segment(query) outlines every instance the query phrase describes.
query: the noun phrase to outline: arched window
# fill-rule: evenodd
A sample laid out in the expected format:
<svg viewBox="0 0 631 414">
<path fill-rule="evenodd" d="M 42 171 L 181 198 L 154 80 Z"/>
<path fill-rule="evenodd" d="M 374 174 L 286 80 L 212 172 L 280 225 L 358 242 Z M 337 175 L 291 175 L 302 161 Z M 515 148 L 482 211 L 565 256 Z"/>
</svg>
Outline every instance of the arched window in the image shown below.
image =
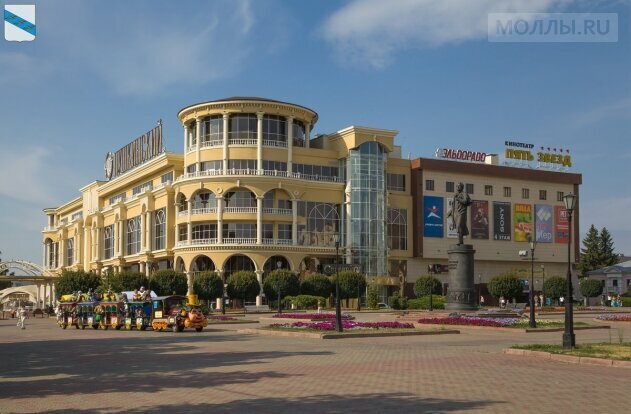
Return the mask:
<svg viewBox="0 0 631 414">
<path fill-rule="evenodd" d="M 111 259 L 114 255 L 114 224 L 106 226 L 103 233 L 104 235 L 104 259 Z"/>
<path fill-rule="evenodd" d="M 185 196 L 181 193 L 179 193 L 176 200 L 177 207 L 177 211 L 179 212 L 186 211 L 187 209 L 187 201 Z"/>
<path fill-rule="evenodd" d="M 388 247 L 392 249 L 403 250 L 407 249 L 407 209 L 388 209 L 387 216 L 387 225 Z"/>
<path fill-rule="evenodd" d="M 237 190 L 235 191 L 231 191 L 226 193 L 225 197 L 226 203 L 226 208 L 235 207 L 256 207 L 257 205 L 255 194 L 248 190 Z"/>
<path fill-rule="evenodd" d="M 154 250 L 160 250 L 165 249 L 166 223 L 166 209 L 162 208 L 155 212 L 154 225 Z"/>
<path fill-rule="evenodd" d="M 226 281 L 233 272 L 245 270 L 246 271 L 255 271 L 255 266 L 253 261 L 248 257 L 244 255 L 234 255 L 229 258 L 224 267 L 224 274 Z"/>
<path fill-rule="evenodd" d="M 271 271 L 278 269 L 283 269 L 290 270 L 290 266 L 288 260 L 284 256 L 276 255 L 271 257 L 266 261 L 264 265 L 263 270 L 265 274 L 269 273 Z"/>
<path fill-rule="evenodd" d="M 305 224 L 299 224 L 298 229 L 298 244 L 302 245 L 323 246 L 335 247 L 334 235 L 339 232 L 340 225 L 339 222 L 338 206 L 334 204 L 311 202 L 299 202 L 298 208 L 299 212 L 298 215 L 304 217 Z"/>
<path fill-rule="evenodd" d="M 66 266 L 72 266 L 74 262 L 74 239 L 71 238 L 66 240 Z"/>
<path fill-rule="evenodd" d="M 193 210 L 205 209 L 216 208 L 217 206 L 217 201 L 214 195 L 211 191 L 206 190 L 202 190 L 196 194 L 193 200 L 193 207 L 192 205 Z"/>
<path fill-rule="evenodd" d="M 201 272 L 208 271 L 215 271 L 215 265 L 213 261 L 207 256 L 202 255 L 197 257 L 196 257 L 191 266 L 191 271 L 197 271 Z"/>
<path fill-rule="evenodd" d="M 127 221 L 127 255 L 135 254 L 140 252 L 141 242 L 141 217 L 137 216 Z"/>
</svg>

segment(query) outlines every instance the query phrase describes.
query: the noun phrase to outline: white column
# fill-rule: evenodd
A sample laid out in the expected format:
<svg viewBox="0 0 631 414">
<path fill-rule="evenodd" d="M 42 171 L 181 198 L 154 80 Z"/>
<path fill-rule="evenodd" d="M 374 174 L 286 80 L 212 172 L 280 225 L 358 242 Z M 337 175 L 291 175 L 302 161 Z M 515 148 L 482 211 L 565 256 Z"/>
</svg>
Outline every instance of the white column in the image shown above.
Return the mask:
<svg viewBox="0 0 631 414">
<path fill-rule="evenodd" d="M 196 133 L 197 137 L 196 142 L 196 163 L 199 164 L 200 160 L 200 152 L 202 132 L 202 118 L 200 117 L 201 118 L 196 118 Z M 197 168 L 199 168 L 199 165 L 197 165 Z"/>
<path fill-rule="evenodd" d="M 292 245 L 297 245 L 298 243 L 298 200 L 291 200 L 292 206 Z"/>
<path fill-rule="evenodd" d="M 144 273 L 146 270 L 146 263 L 144 262 L 140 262 L 139 265 L 139 271 L 140 273 Z"/>
<path fill-rule="evenodd" d="M 53 303 L 51 304 L 55 305 L 57 304 L 56 291 L 56 287 L 54 283 L 55 282 L 51 282 L 52 292 L 53 299 Z"/>
<path fill-rule="evenodd" d="M 120 256 L 124 256 L 125 254 L 125 245 L 124 241 L 125 239 L 124 222 L 123 220 L 119 220 L 118 225 L 117 237 L 118 237 L 117 241 L 119 254 Z"/>
<path fill-rule="evenodd" d="M 152 216 L 153 218 L 153 212 L 149 211 L 148 210 L 145 214 L 146 216 L 145 220 L 146 226 L 146 239 L 145 250 L 148 251 L 152 251 L 153 249 L 152 244 L 152 233 L 153 221 Z"/>
<path fill-rule="evenodd" d="M 262 162 L 262 158 L 263 148 L 262 150 L 263 142 L 263 120 L 264 112 L 256 112 L 257 118 L 257 169 L 259 174 L 262 174 L 260 170 L 263 170 Z"/>
<path fill-rule="evenodd" d="M 146 214 L 141 212 L 140 217 L 141 224 L 140 235 L 140 251 L 145 251 L 146 249 L 146 224 L 147 226 L 146 219 Z"/>
<path fill-rule="evenodd" d="M 192 272 L 188 271 L 186 272 L 187 280 L 187 295 L 192 295 L 193 293 L 193 276 Z"/>
<path fill-rule="evenodd" d="M 97 260 L 101 260 L 102 258 L 102 244 L 103 246 L 102 239 L 102 228 L 98 227 L 96 230 L 96 254 Z"/>
<path fill-rule="evenodd" d="M 259 295 L 256 296 L 256 306 L 261 306 L 262 304 L 263 283 L 263 271 L 261 270 L 257 270 L 255 271 L 258 283 L 259 283 L 260 289 Z"/>
<path fill-rule="evenodd" d="M 309 123 L 305 123 L 305 148 L 309 148 L 310 146 L 310 125 Z"/>
<path fill-rule="evenodd" d="M 257 239 L 256 243 L 258 244 L 262 244 L 263 227 L 263 197 L 261 196 L 257 196 Z"/>
<path fill-rule="evenodd" d="M 293 171 L 293 123 L 294 117 L 286 117 L 287 133 L 287 144 L 288 152 L 287 171 Z"/>
<path fill-rule="evenodd" d="M 54 298 L 53 287 L 53 283 L 52 281 L 48 283 L 48 288 L 49 292 L 48 301 L 49 306 L 53 306 L 54 304 Z"/>
<path fill-rule="evenodd" d="M 192 201 L 189 199 L 187 202 L 188 215 L 187 224 L 187 244 L 190 245 L 192 244 Z"/>
<path fill-rule="evenodd" d="M 78 255 L 79 245 L 78 236 L 76 232 L 75 235 L 73 238 L 73 253 L 72 264 L 75 265 L 77 264 L 78 260 Z"/>
<path fill-rule="evenodd" d="M 184 153 L 186 157 L 186 155 L 190 146 L 190 142 L 189 129 L 188 125 L 185 124 L 184 127 Z"/>
<path fill-rule="evenodd" d="M 145 271 L 145 275 L 148 279 L 150 276 L 150 271 L 152 266 L 152 262 L 146 262 Z"/>
<path fill-rule="evenodd" d="M 223 117 L 223 171 L 223 175 L 227 174 L 228 164 L 228 154 L 229 134 L 228 136 L 229 128 L 229 114 L 224 112 Z"/>
<path fill-rule="evenodd" d="M 54 242 L 53 248 L 54 246 L 54 266 L 55 268 L 59 267 L 59 250 L 58 252 L 59 246 L 59 242 L 55 243 Z"/>
<path fill-rule="evenodd" d="M 224 198 L 219 196 L 217 196 L 217 243 L 222 245 L 223 241 L 223 216 L 224 202 Z"/>
<path fill-rule="evenodd" d="M 90 228 L 90 249 L 91 261 L 92 261 L 96 260 L 96 256 L 95 241 L 96 233 L 94 228 Z"/>
<path fill-rule="evenodd" d="M 83 244 L 82 242 L 83 248 L 83 266 L 85 272 L 89 271 L 90 256 L 89 239 L 89 229 L 88 227 L 84 227 L 83 236 Z"/>
<path fill-rule="evenodd" d="M 59 242 L 61 253 L 60 251 L 59 258 L 59 267 L 61 267 L 65 266 L 66 260 L 66 240 L 62 238 Z"/>
<path fill-rule="evenodd" d="M 43 248 L 42 255 L 43 253 L 42 262 L 43 267 L 45 270 L 48 266 L 46 259 L 47 255 L 46 254 L 47 249 L 47 245 L 44 241 L 42 248 Z"/>
<path fill-rule="evenodd" d="M 35 308 L 38 309 L 40 308 L 40 299 L 41 289 L 41 285 L 40 283 L 36 283 L 37 289 L 36 302 L 37 300 Z"/>
</svg>

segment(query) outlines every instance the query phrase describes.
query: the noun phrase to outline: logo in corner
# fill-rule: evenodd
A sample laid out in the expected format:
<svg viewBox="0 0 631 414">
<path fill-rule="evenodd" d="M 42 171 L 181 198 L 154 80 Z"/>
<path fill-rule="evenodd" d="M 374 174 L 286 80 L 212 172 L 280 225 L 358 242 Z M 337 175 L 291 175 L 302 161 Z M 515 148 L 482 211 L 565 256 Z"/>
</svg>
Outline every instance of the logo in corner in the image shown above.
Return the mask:
<svg viewBox="0 0 631 414">
<path fill-rule="evenodd" d="M 25 41 L 33 41 L 36 36 L 35 13 L 35 5 L 4 5 L 4 19 L 5 39 L 8 41 L 16 41 L 20 42 Z"/>
</svg>

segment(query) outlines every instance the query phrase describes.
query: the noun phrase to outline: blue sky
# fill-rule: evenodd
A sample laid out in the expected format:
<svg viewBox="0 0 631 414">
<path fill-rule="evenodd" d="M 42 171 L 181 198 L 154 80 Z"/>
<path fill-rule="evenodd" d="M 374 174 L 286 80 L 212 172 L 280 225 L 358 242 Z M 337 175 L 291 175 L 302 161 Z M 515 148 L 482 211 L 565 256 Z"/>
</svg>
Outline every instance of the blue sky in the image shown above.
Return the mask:
<svg viewBox="0 0 631 414">
<path fill-rule="evenodd" d="M 12 1 L 8 4 L 36 4 L 37 39 L 24 44 L 0 39 L 0 245 L 3 260 L 17 258 L 41 263 L 41 231 L 46 221 L 41 209 L 59 205 L 79 195 L 78 188 L 103 177 L 103 158 L 154 126 L 157 119 L 163 118 L 167 150 L 183 152 L 182 133 L 176 117 L 177 111 L 188 104 L 232 96 L 259 96 L 297 103 L 314 109 L 321 116 L 314 133 L 332 132 L 354 124 L 400 131 L 397 139 L 405 155 L 430 157 L 438 146 L 501 153 L 505 139 L 571 149 L 574 165 L 572 170 L 583 174 L 581 193 L 581 238 L 590 224 L 610 229 L 618 252 L 631 255 L 631 191 L 629 166 L 631 159 L 631 41 L 631 1 L 503 0 L 292 1 L 114 1 L 104 2 L 66 1 Z M 590 12 L 619 14 L 619 41 L 614 43 L 491 43 L 487 41 L 487 14 L 493 12 Z"/>
</svg>

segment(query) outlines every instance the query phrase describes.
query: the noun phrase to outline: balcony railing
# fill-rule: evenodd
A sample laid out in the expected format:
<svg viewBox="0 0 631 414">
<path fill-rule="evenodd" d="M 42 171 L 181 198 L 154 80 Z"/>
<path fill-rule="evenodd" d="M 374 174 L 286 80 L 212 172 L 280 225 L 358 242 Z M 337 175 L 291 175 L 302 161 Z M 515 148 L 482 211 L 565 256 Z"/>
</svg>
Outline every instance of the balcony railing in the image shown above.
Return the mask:
<svg viewBox="0 0 631 414">
<path fill-rule="evenodd" d="M 290 209 L 276 208 L 264 208 L 262 213 L 269 214 L 288 215 L 292 215 L 292 210 Z"/>
<path fill-rule="evenodd" d="M 223 145 L 223 140 L 211 140 L 207 141 L 202 141 L 201 144 L 201 148 L 214 147 L 224 146 Z"/>
<path fill-rule="evenodd" d="M 194 215 L 201 214 L 205 214 L 216 213 L 217 209 L 216 207 L 209 207 L 205 208 L 202 208 L 192 209 L 192 214 Z"/>
<path fill-rule="evenodd" d="M 256 213 L 257 211 L 257 207 L 227 207 L 222 210 L 226 213 Z"/>
<path fill-rule="evenodd" d="M 287 147 L 287 142 L 272 140 L 263 140 L 262 144 L 263 146 L 274 147 Z"/>
<path fill-rule="evenodd" d="M 291 245 L 293 240 L 289 239 L 273 239 L 265 238 L 267 239 L 263 239 L 263 244 L 270 245 Z"/>
<path fill-rule="evenodd" d="M 43 231 L 54 231 L 58 228 L 55 226 L 45 226 L 43 229 Z"/>
<path fill-rule="evenodd" d="M 184 179 L 195 178 L 209 176 L 254 176 L 258 175 L 269 176 L 274 176 L 291 178 L 314 181 L 339 183 L 343 182 L 342 177 L 317 175 L 275 170 L 259 170 L 252 168 L 254 169 L 227 169 L 224 175 L 223 170 L 209 170 L 192 172 L 186 173 L 179 177 L 177 181 Z"/>
<path fill-rule="evenodd" d="M 182 210 L 177 213 L 179 218 L 180 217 L 186 216 L 188 215 L 188 211 L 189 210 L 186 209 Z"/>
<path fill-rule="evenodd" d="M 257 238 L 228 238 L 224 237 L 222 245 L 257 245 Z M 292 239 L 280 239 L 262 238 L 262 244 L 267 245 L 292 245 Z M 192 239 L 190 246 L 201 245 L 219 245 L 217 238 L 210 238 L 206 239 Z M 176 247 L 180 247 L 189 246 L 187 239 L 182 241 L 176 241 Z"/>
<path fill-rule="evenodd" d="M 257 145 L 257 139 L 245 138 L 230 138 L 229 141 L 229 145 L 241 145 L 250 146 Z"/>
</svg>

